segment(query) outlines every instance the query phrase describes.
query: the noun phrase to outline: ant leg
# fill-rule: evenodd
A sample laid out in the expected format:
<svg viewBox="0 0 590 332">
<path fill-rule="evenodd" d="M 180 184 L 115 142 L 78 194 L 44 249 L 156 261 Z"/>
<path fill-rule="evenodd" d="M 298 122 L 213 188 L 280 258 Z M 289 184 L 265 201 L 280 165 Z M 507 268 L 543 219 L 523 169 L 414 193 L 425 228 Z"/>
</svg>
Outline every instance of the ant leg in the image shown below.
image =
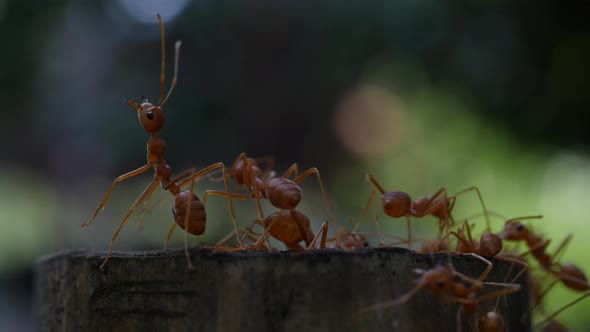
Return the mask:
<svg viewBox="0 0 590 332">
<path fill-rule="evenodd" d="M 129 211 L 117 229 L 112 238 L 111 241 L 108 254 L 107 256 L 99 268 L 100 270 L 104 270 L 104 268 L 111 256 L 113 247 L 114 246 L 114 242 L 116 238 L 122 229 L 129 219 L 131 215 L 146 197 L 151 189 L 152 191 L 153 186 L 158 185 L 159 181 L 152 181 L 137 199 L 131 207 Z"/>
<path fill-rule="evenodd" d="M 265 243 L 270 236 L 271 236 L 270 231 L 279 220 L 280 218 L 280 214 L 282 210 L 281 210 L 277 213 L 277 217 L 272 220 L 268 226 L 266 226 L 264 232 L 256 242 L 253 247 L 257 249 L 261 248 L 263 243 Z"/>
<path fill-rule="evenodd" d="M 484 285 L 493 286 L 498 286 L 506 288 L 504 289 L 493 292 L 488 293 L 483 296 L 477 298 L 477 303 L 479 303 L 498 297 L 509 294 L 514 293 L 521 290 L 521 286 L 517 284 L 512 284 L 492 282 L 483 282 Z"/>
<path fill-rule="evenodd" d="M 385 194 L 386 192 L 386 191 L 377 181 L 371 174 L 367 173 L 366 178 L 367 182 L 373 183 L 373 185 L 382 193 L 380 194 Z"/>
<path fill-rule="evenodd" d="M 523 273 L 528 270 L 529 266 L 527 262 L 514 257 L 502 255 L 495 255 L 494 259 L 512 264 L 504 280 L 505 284 L 515 264 L 521 266 L 522 268 L 512 279 L 510 283 L 514 284 Z M 497 312 L 498 305 L 501 297 L 497 298 L 494 308 L 494 312 Z"/>
<path fill-rule="evenodd" d="M 536 302 L 525 312 L 521 318 L 521 322 L 525 320 L 532 312 L 533 310 L 541 304 L 542 300 L 546 294 L 548 294 L 551 289 L 558 283 L 562 280 L 558 278 L 556 278 L 541 291 L 536 299 Z"/>
<path fill-rule="evenodd" d="M 175 221 L 174 223 L 173 221 L 172 224 L 167 234 L 167 236 L 165 242 L 164 248 L 167 248 L 168 246 L 169 241 L 175 229 L 176 225 Z"/>
<path fill-rule="evenodd" d="M 320 249 L 324 249 L 326 244 L 326 239 L 328 226 L 328 222 L 324 221 L 321 226 L 320 229 L 311 242 L 307 248 L 308 249 L 314 249 L 316 245 L 316 243 L 321 234 L 320 246 L 319 247 Z"/>
<path fill-rule="evenodd" d="M 250 195 L 246 195 L 233 193 L 229 193 L 221 191 L 215 190 L 208 190 L 203 194 L 202 199 L 203 205 L 206 205 L 206 197 L 209 195 L 217 196 L 221 196 L 225 197 L 230 196 L 237 199 L 244 200 L 248 200 L 254 198 Z"/>
<path fill-rule="evenodd" d="M 187 208 L 185 213 L 184 228 L 186 230 L 188 230 L 189 226 L 189 222 L 190 218 L 192 194 L 194 189 L 195 179 L 194 173 L 194 169 L 191 169 L 192 173 L 190 177 L 191 181 L 189 192 L 192 193 L 188 197 Z M 195 268 L 192 263 L 188 247 L 188 232 L 185 230 L 184 235 L 185 253 L 189 270 L 194 270 Z M 198 238 L 197 236 L 194 237 Z"/>
<path fill-rule="evenodd" d="M 543 239 L 543 240 L 528 248 L 530 249 L 526 251 L 519 255 L 520 258 L 524 257 L 533 252 L 539 249 L 547 247 L 549 245 L 550 241 L 549 239 Z"/>
<path fill-rule="evenodd" d="M 314 167 L 304 172 L 300 175 L 296 177 L 293 181 L 298 184 L 300 182 L 304 179 L 314 173 L 317 177 L 317 180 L 321 191 L 326 209 L 328 213 L 329 221 L 335 231 L 337 228 L 335 221 L 333 217 L 329 201 L 318 169 Z M 340 243 L 339 235 L 336 237 L 338 238 L 337 242 Z M 296 164 L 293 165 L 296 166 Z"/>
<path fill-rule="evenodd" d="M 352 232 L 356 232 L 368 213 L 369 208 L 371 207 L 373 212 L 374 218 L 377 228 L 380 239 L 379 246 L 383 246 L 384 244 L 384 238 L 379 221 L 378 220 L 377 214 L 374 207 L 374 198 L 376 193 L 376 189 L 373 189 L 370 196 L 366 206 L 363 211 L 360 217 L 358 222 L 356 223 L 352 229 Z"/>
<path fill-rule="evenodd" d="M 557 262 L 562 258 L 557 255 L 562 255 L 565 251 L 571 240 L 573 236 L 572 234 L 568 234 L 562 241 L 559 245 L 557 249 L 556 249 L 551 257 L 553 257 L 553 262 Z"/>
<path fill-rule="evenodd" d="M 252 166 L 249 159 L 247 157 L 246 153 L 241 153 L 236 159 L 233 164 L 228 174 L 224 169 L 224 179 L 227 179 L 235 175 L 236 169 L 240 161 L 243 163 L 243 180 L 248 190 L 252 190 L 255 198 L 258 215 L 260 222 L 264 222 L 264 215 L 262 211 L 262 207 L 260 201 L 261 197 L 262 197 L 257 185 L 255 175 L 252 170 Z M 228 194 L 230 192 L 229 187 L 230 186 L 226 185 Z"/>
<path fill-rule="evenodd" d="M 488 211 L 485 204 L 479 189 L 475 186 L 474 186 L 467 188 L 456 193 L 452 196 L 457 196 L 470 191 L 475 191 L 477 195 L 481 205 L 483 211 L 487 229 L 486 227 L 487 232 L 491 233 L 491 228 Z"/>
<path fill-rule="evenodd" d="M 439 209 L 444 208 L 444 216 L 434 215 L 439 218 L 439 229 L 450 229 L 449 220 L 451 217 L 451 207 L 454 207 L 455 198 L 454 196 L 448 197 L 447 192 L 445 188 L 440 188 L 434 195 L 429 198 L 425 204 L 425 208 L 421 210 L 417 211 L 412 211 L 415 216 L 419 217 L 423 217 L 432 214 Z M 442 231 L 440 235 L 438 236 L 442 235 Z"/>
<path fill-rule="evenodd" d="M 228 179 L 225 167 L 223 163 L 219 162 L 209 166 L 191 175 L 190 178 L 184 180 L 178 185 L 181 186 L 186 185 L 190 181 L 195 181 L 193 180 L 218 169 L 221 169 L 223 173 L 223 177 L 226 191 L 227 195 L 228 203 L 230 210 L 230 212 L 236 233 L 236 235 L 238 230 L 236 218 L 233 206 L 232 197 L 230 194 L 230 190 L 229 186 Z M 188 175 L 186 170 L 180 175 Z M 238 240 L 240 247 L 242 245 L 237 235 Z M 177 177 L 181 179 L 181 176 Z"/>
<path fill-rule="evenodd" d="M 111 185 L 104 198 L 100 205 L 96 209 L 94 214 L 91 219 L 87 222 L 81 225 L 83 227 L 87 227 L 94 222 L 99 212 L 103 210 L 106 203 L 116 184 L 124 180 L 138 175 L 143 173 L 152 167 L 148 164 L 131 172 L 129 172 L 124 174 L 115 179 Z"/>
<path fill-rule="evenodd" d="M 445 237 L 441 238 L 441 241 L 449 237 L 452 235 L 456 237 L 459 243 L 457 243 L 457 249 L 458 249 L 460 244 L 462 244 L 466 246 L 467 248 L 471 248 L 472 244 L 473 243 L 464 238 L 462 231 L 462 227 L 458 230 L 462 233 L 460 234 L 454 231 L 450 231 Z"/>
<path fill-rule="evenodd" d="M 288 179 L 294 172 L 295 174 L 295 178 L 298 178 L 299 176 L 299 168 L 298 164 L 294 163 L 295 164 L 291 165 L 283 175 L 282 177 Z M 294 182 L 296 182 L 295 180 Z"/>
<path fill-rule="evenodd" d="M 520 265 L 522 268 L 515 276 L 512 280 L 512 283 L 514 283 L 529 267 L 528 263 L 515 257 L 513 257 L 502 255 L 498 255 L 494 257 L 495 259 L 513 264 Z"/>
<path fill-rule="evenodd" d="M 384 309 L 402 304 L 408 301 L 427 284 L 423 282 L 419 282 L 415 287 L 405 294 L 395 299 L 388 301 L 383 302 L 366 307 L 359 310 L 355 315 L 357 317 L 368 312 L 373 311 Z"/>
<path fill-rule="evenodd" d="M 238 165 L 241 161 L 244 166 L 243 167 L 243 172 L 242 177 L 246 182 L 248 179 L 247 175 L 249 168 L 247 162 L 248 159 L 246 153 L 242 152 L 244 153 L 240 153 L 233 163 L 232 166 L 227 174 L 228 177 L 230 178 L 234 176 Z M 209 178 L 212 181 L 220 181 L 224 179 L 220 177 L 214 177 L 210 175 Z M 250 186 L 249 182 L 244 184 L 248 187 L 249 186 Z M 241 185 L 239 183 L 238 185 L 238 189 L 239 189 Z M 250 189 L 249 187 L 248 190 Z"/>
<path fill-rule="evenodd" d="M 459 272 L 455 271 L 452 273 L 459 276 L 465 280 L 475 284 L 480 283 L 482 283 L 487 277 L 493 268 L 493 264 L 488 260 L 479 255 L 478 255 L 474 253 L 465 253 L 461 255 L 471 256 L 481 261 L 485 264 L 487 265 L 487 266 L 483 273 L 476 279 L 469 277 L 466 276 Z"/>
<path fill-rule="evenodd" d="M 565 305 L 564 306 L 553 313 L 547 316 L 544 320 L 540 322 L 535 325 L 535 329 L 547 323 L 553 319 L 559 314 L 563 311 L 575 304 L 579 302 L 589 296 L 590 296 L 590 292 L 586 292 L 580 296 L 576 299 Z"/>
<path fill-rule="evenodd" d="M 235 236 L 235 232 L 233 229 L 230 233 L 225 236 L 215 244 L 216 245 L 212 247 L 223 247 L 229 240 Z M 239 230 L 238 236 L 240 236 L 240 233 L 244 233 L 247 231 L 240 229 Z M 242 243 L 247 239 L 243 238 L 242 238 Z"/>
<path fill-rule="evenodd" d="M 139 231 L 143 228 L 142 221 L 144 216 L 151 201 L 151 200 L 156 192 L 158 187 L 157 186 L 152 189 L 147 198 L 144 202 L 142 209 L 141 209 L 139 217 L 137 219 L 137 227 Z"/>
<path fill-rule="evenodd" d="M 407 239 L 408 245 L 408 249 L 411 249 L 412 243 L 412 239 L 411 224 L 411 220 L 409 215 L 406 215 L 407 224 L 408 236 L 408 241 Z"/>
<path fill-rule="evenodd" d="M 256 240 L 253 242 L 255 242 L 259 239 L 256 239 L 254 235 L 262 235 L 253 231 L 253 229 L 256 225 L 260 225 L 264 228 L 263 229 L 265 228 L 264 224 L 259 221 L 260 220 L 255 219 L 246 229 L 242 238 L 242 242 L 249 238 Z"/>
<path fill-rule="evenodd" d="M 214 190 L 208 190 L 203 194 L 202 201 L 203 205 L 206 206 L 207 197 L 208 195 L 221 196 L 226 196 L 224 197 L 230 196 L 233 198 L 245 200 L 251 199 L 253 197 L 250 195 L 244 195 L 240 194 L 230 193 Z M 232 230 L 232 234 L 236 236 L 238 243 L 241 248 L 242 245 L 242 240 L 240 240 L 240 237 L 239 232 L 236 224 L 235 227 L 233 231 Z"/>
</svg>

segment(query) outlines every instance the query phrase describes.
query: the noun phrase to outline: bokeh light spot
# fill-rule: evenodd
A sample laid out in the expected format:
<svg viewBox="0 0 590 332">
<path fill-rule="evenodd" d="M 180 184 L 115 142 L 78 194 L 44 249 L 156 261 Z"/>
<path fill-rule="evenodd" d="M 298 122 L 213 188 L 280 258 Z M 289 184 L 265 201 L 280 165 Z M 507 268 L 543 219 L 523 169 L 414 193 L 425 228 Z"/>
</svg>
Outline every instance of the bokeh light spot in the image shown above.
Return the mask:
<svg viewBox="0 0 590 332">
<path fill-rule="evenodd" d="M 395 148 L 403 134 L 406 121 L 405 111 L 401 100 L 395 95 L 384 88 L 372 85 L 366 85 L 358 88 L 341 100 L 334 115 L 333 121 L 336 134 L 347 150 L 356 155 L 364 158 L 382 156 Z"/>
</svg>

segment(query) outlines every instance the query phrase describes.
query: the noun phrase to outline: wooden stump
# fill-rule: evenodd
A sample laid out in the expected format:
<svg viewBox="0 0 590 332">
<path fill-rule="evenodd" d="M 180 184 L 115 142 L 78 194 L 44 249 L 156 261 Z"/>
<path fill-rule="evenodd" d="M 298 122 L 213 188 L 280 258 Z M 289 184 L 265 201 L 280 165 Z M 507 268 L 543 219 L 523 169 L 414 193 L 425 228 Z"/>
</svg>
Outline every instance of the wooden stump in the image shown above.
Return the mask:
<svg viewBox="0 0 590 332">
<path fill-rule="evenodd" d="M 272 253 L 256 252 L 214 253 L 210 249 L 191 249 L 191 255 L 195 270 L 189 270 L 183 249 L 143 252 L 115 253 L 103 272 L 98 269 L 106 254 L 102 252 L 82 251 L 69 251 L 44 259 L 37 264 L 35 271 L 35 307 L 37 328 L 42 331 L 336 331 L 455 331 L 458 304 L 444 303 L 428 292 L 420 292 L 408 303 L 355 316 L 359 309 L 395 298 L 409 291 L 415 284 L 414 268 L 428 269 L 439 263 L 446 264 L 450 257 L 446 254 L 417 254 L 402 248 L 369 248 L 352 252 L 337 250 L 321 250 L 297 253 L 289 252 Z M 506 320 L 510 331 L 530 331 L 530 321 L 519 322 L 528 304 L 526 291 L 521 291 L 507 297 L 507 301 L 500 301 L 500 311 Z M 451 255 L 456 271 L 477 278 L 486 267 L 482 262 L 469 256 Z M 504 281 L 510 264 L 497 262 L 487 281 Z M 482 303 L 487 310 L 492 310 L 495 300 Z"/>
</svg>

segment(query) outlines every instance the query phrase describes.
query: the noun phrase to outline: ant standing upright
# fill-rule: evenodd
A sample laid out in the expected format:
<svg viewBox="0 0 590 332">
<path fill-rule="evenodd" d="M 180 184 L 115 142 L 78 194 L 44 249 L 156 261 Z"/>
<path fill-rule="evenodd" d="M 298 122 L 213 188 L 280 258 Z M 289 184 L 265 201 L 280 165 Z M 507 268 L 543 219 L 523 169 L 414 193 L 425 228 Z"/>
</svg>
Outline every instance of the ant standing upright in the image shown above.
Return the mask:
<svg viewBox="0 0 590 332">
<path fill-rule="evenodd" d="M 147 164 L 137 169 L 122 175 L 114 180 L 101 203 L 97 208 L 90 220 L 81 226 L 88 227 L 93 223 L 97 216 L 103 209 L 116 184 L 124 180 L 141 174 L 153 167 L 155 174 L 153 180 L 138 197 L 117 229 L 111 240 L 108 254 L 100 267 L 102 271 L 111 257 L 114 241 L 132 214 L 143 201 L 151 198 L 159 183 L 164 190 L 171 192 L 174 197 L 172 208 L 175 223 L 185 231 L 185 252 L 189 268 L 193 268 L 188 251 L 187 237 L 189 232 L 196 236 L 204 233 L 206 225 L 206 217 L 205 206 L 193 192 L 195 179 L 212 172 L 221 169 L 224 174 L 225 189 L 229 194 L 229 186 L 226 180 L 224 163 L 216 163 L 198 171 L 193 168 L 185 170 L 177 178 L 171 179 L 172 171 L 165 158 L 165 151 L 166 145 L 165 140 L 157 133 L 164 127 L 165 119 L 163 108 L 177 84 L 180 41 L 175 42 L 174 74 L 169 92 L 164 96 L 165 70 L 165 40 L 164 27 L 161 17 L 157 15 L 161 34 L 162 68 L 160 79 L 160 93 L 158 103 L 154 106 L 145 97 L 141 105 L 136 101 L 123 101 L 137 111 L 140 124 L 150 136 L 147 146 Z M 237 230 L 237 225 L 230 195 L 226 195 L 235 229 Z M 180 189 L 190 183 L 190 191 L 184 191 Z"/>
</svg>

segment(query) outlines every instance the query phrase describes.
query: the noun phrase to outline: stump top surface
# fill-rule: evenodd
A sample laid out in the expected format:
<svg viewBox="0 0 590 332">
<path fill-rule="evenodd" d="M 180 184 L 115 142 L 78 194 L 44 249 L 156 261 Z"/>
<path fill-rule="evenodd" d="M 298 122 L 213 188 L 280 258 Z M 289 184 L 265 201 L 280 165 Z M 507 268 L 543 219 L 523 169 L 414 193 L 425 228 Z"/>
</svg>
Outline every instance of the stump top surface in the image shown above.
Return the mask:
<svg viewBox="0 0 590 332">
<path fill-rule="evenodd" d="M 456 270 L 471 277 L 478 277 L 486 267 L 483 262 L 467 255 L 431 254 L 417 254 L 405 248 L 368 248 L 352 251 L 329 249 L 298 252 L 288 251 L 279 252 L 253 251 L 219 252 L 209 249 L 191 248 L 190 254 L 195 270 L 188 269 L 184 248 L 134 252 L 115 252 L 103 272 L 98 268 L 106 256 L 106 252 L 87 250 L 70 250 L 43 257 L 38 262 L 35 270 L 37 322 L 40 330 L 76 331 L 81 330 L 138 331 L 148 330 L 193 331 L 324 331 L 328 330 L 349 331 L 393 330 L 398 331 L 456 331 L 457 303 L 445 303 L 427 292 L 420 292 L 408 302 L 398 306 L 367 313 L 356 319 L 352 319 L 361 308 L 391 300 L 404 294 L 415 286 L 416 276 L 413 269 L 428 269 L 438 264 L 447 264 L 451 261 Z M 517 325 L 526 306 L 526 293 L 509 295 L 510 310 L 502 304 L 502 313 L 508 321 Z M 488 281 L 503 282 L 510 264 L 496 261 Z M 528 331 L 528 323 L 510 330 Z M 485 305 L 494 307 L 492 301 L 486 301 Z"/>
</svg>

